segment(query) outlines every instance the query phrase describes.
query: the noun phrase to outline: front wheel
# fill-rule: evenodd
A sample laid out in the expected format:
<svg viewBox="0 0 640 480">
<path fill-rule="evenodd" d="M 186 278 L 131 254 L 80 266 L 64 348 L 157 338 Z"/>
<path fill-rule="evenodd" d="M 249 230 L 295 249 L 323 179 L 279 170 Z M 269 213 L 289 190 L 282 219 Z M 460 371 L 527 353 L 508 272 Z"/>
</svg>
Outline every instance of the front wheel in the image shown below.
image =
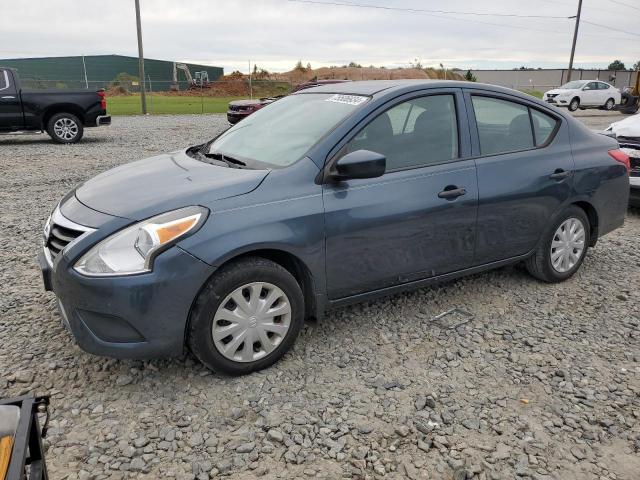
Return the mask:
<svg viewBox="0 0 640 480">
<path fill-rule="evenodd" d="M 577 98 L 572 99 L 568 107 L 569 111 L 573 112 L 574 111 L 578 110 L 578 109 L 580 106 L 580 102 L 579 98 L 575 97 Z"/>
<path fill-rule="evenodd" d="M 242 375 L 268 367 L 280 359 L 293 344 L 304 323 L 304 300 L 301 288 L 294 277 L 283 267 L 269 260 L 257 257 L 251 257 L 229 264 L 212 277 L 199 296 L 190 317 L 187 342 L 192 353 L 204 364 L 211 369 L 233 375 Z"/>
<path fill-rule="evenodd" d="M 546 282 L 554 283 L 569 279 L 580 267 L 586 254 L 590 240 L 590 225 L 584 210 L 576 206 L 569 206 L 550 227 L 532 256 L 526 262 L 527 269 L 531 275 Z"/>
<path fill-rule="evenodd" d="M 66 112 L 62 112 L 53 115 L 47 123 L 47 132 L 55 143 L 69 144 L 78 142 L 83 137 L 83 126 L 80 120 L 74 115 Z"/>
</svg>

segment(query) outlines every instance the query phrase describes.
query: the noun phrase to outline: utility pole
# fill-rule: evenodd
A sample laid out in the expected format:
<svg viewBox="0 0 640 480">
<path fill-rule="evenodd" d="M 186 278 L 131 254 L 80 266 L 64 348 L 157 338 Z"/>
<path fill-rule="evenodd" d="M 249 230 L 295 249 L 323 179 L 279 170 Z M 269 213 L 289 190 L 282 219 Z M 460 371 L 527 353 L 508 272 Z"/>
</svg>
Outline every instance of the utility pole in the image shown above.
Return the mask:
<svg viewBox="0 0 640 480">
<path fill-rule="evenodd" d="M 567 83 L 571 80 L 574 57 L 577 38 L 579 26 L 581 11 L 582 4 L 582 0 L 578 0 L 578 8 L 577 13 L 575 17 L 568 17 L 570 18 L 574 18 L 576 19 L 573 39 L 571 52 L 568 70 L 567 75 Z"/>
<path fill-rule="evenodd" d="M 251 66 L 251 62 L 249 59 L 249 84 L 250 94 L 250 98 L 253 99 L 252 82 L 252 75 Z"/>
<path fill-rule="evenodd" d="M 147 115 L 145 79 L 144 64 L 144 59 L 142 39 L 141 23 L 140 12 L 140 7 L 139 0 L 135 0 L 136 19 L 137 33 L 138 51 L 139 57 L 139 73 L 141 93 L 141 106 L 142 114 Z"/>
</svg>

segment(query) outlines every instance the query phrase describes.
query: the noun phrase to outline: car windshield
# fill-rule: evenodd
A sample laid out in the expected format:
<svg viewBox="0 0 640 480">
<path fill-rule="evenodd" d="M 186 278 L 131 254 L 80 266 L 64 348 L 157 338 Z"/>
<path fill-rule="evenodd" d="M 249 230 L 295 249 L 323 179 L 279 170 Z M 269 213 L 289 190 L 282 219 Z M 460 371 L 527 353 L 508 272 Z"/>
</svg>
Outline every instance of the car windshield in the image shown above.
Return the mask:
<svg viewBox="0 0 640 480">
<path fill-rule="evenodd" d="M 571 81 L 559 87 L 559 89 L 578 89 L 585 85 L 588 82 L 582 81 Z"/>
<path fill-rule="evenodd" d="M 367 101 L 369 97 L 357 95 L 314 93 L 308 93 L 288 96 L 274 102 L 246 118 L 222 134 L 210 144 L 207 154 L 216 155 L 241 161 L 251 167 L 281 168 L 292 164 L 304 156 L 309 149 L 334 127 Z"/>
</svg>

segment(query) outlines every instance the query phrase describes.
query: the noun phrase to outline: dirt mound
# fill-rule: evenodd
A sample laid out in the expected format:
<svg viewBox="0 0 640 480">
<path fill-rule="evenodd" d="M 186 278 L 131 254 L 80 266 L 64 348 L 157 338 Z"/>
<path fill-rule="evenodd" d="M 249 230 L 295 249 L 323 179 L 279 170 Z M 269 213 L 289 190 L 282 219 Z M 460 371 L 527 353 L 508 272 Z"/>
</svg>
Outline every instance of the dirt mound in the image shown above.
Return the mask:
<svg viewBox="0 0 640 480">
<path fill-rule="evenodd" d="M 270 77 L 274 79 L 279 78 L 285 79 L 297 84 L 311 80 L 315 78 L 319 80 L 326 79 L 365 80 L 421 79 L 443 79 L 445 78 L 453 80 L 463 80 L 463 76 L 456 72 L 432 69 L 408 68 L 400 68 L 392 69 L 381 67 L 324 67 L 316 69 L 297 69 L 279 74 L 275 74 Z"/>
</svg>

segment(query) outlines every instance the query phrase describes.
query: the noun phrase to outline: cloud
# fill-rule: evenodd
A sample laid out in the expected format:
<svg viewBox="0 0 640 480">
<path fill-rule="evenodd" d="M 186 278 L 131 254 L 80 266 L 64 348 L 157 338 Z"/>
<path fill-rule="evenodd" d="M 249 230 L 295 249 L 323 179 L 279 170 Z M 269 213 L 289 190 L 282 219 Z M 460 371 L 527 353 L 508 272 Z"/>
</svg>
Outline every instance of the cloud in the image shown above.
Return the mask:
<svg viewBox="0 0 640 480">
<path fill-rule="evenodd" d="M 194 0 L 179 3 L 174 0 L 141 0 L 145 56 L 223 66 L 227 72 L 237 69 L 247 71 L 249 59 L 261 67 L 277 71 L 290 70 L 298 59 L 316 66 L 340 65 L 354 61 L 366 65 L 403 66 L 417 58 L 424 64 L 466 68 L 510 68 L 518 66 L 565 67 L 568 60 L 573 28 L 572 19 L 503 18 L 453 15 L 433 15 L 338 6 L 304 4 L 283 0 Z M 15 2 L 0 18 L 0 57 L 110 54 L 137 55 L 134 7 L 132 0 L 57 2 L 41 1 Z M 636 62 L 638 38 L 587 24 L 582 24 L 576 54 L 576 66 L 604 67 L 617 57 L 630 65 Z M 443 0 L 427 3 L 430 9 L 568 16 L 574 14 L 574 6 L 563 2 L 550 1 L 500 0 L 480 2 L 471 0 Z M 632 32 L 637 30 L 632 11 L 622 12 L 614 5 L 585 3 L 582 17 Z M 424 1 L 405 0 L 393 4 L 416 8 L 427 8 Z M 363 0 L 362 3 L 389 4 L 379 0 Z"/>
</svg>

